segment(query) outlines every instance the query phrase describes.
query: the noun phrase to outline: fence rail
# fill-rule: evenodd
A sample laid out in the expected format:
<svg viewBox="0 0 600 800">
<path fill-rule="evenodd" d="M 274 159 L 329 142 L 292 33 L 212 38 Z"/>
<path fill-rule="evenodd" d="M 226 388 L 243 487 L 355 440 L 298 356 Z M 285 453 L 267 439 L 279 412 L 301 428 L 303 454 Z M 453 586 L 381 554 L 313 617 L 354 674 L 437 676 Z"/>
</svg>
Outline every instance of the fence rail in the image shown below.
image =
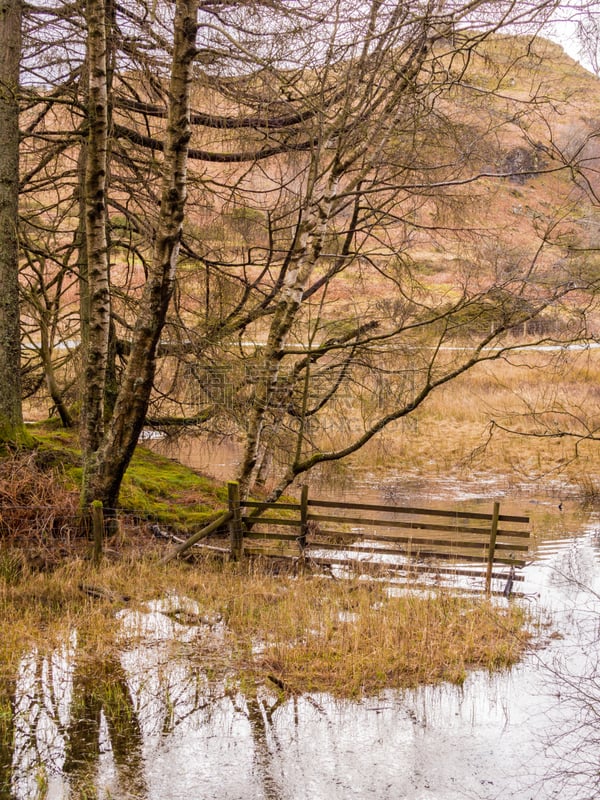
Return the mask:
<svg viewBox="0 0 600 800">
<path fill-rule="evenodd" d="M 231 558 L 238 559 L 246 555 L 272 555 L 344 566 L 379 568 L 415 576 L 427 574 L 485 578 L 485 591 L 490 592 L 493 579 L 523 580 L 516 571 L 526 563 L 529 549 L 529 517 L 500 513 L 499 503 L 495 502 L 490 513 L 460 509 L 437 509 L 309 499 L 307 487 L 302 487 L 301 501 L 269 503 L 253 500 L 240 501 L 237 484 L 230 482 L 229 490 Z M 508 567 L 508 573 L 497 570 Z"/>
<path fill-rule="evenodd" d="M 293 559 L 301 565 L 310 562 L 318 565 L 402 576 L 413 584 L 426 577 L 484 579 L 485 591 L 490 594 L 493 580 L 504 580 L 507 588 L 524 579 L 517 572 L 528 560 L 530 537 L 528 517 L 500 513 L 500 503 L 494 502 L 491 512 L 384 505 L 311 499 L 306 485 L 302 487 L 299 502 L 266 502 L 240 498 L 239 485 L 233 481 L 228 483 L 228 509 L 215 515 L 205 526 L 188 539 L 177 544 L 162 560 L 166 563 L 203 539 L 229 528 L 229 557 L 233 560 L 259 555 Z M 102 510 L 92 507 L 93 558 L 97 563 L 102 555 L 104 524 Z"/>
</svg>

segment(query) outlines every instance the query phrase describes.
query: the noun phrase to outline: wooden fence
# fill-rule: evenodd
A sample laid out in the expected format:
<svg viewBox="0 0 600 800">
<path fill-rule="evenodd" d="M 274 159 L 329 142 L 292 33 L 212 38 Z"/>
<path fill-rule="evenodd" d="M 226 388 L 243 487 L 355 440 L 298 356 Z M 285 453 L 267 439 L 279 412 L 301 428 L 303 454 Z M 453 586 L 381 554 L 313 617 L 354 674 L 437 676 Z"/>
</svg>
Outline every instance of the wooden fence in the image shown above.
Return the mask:
<svg viewBox="0 0 600 800">
<path fill-rule="evenodd" d="M 276 556 L 343 568 L 396 573 L 414 581 L 421 577 L 447 578 L 451 576 L 483 579 L 486 592 L 491 592 L 493 579 L 502 580 L 509 593 L 514 581 L 523 580 L 517 571 L 526 563 L 529 547 L 529 517 L 502 514 L 496 501 L 489 513 L 480 512 L 342 502 L 309 498 L 308 487 L 302 487 L 300 502 L 267 503 L 253 500 L 240 501 L 237 483 L 229 482 L 229 510 L 225 513 L 230 531 L 230 555 L 234 560 L 253 555 Z"/>
</svg>

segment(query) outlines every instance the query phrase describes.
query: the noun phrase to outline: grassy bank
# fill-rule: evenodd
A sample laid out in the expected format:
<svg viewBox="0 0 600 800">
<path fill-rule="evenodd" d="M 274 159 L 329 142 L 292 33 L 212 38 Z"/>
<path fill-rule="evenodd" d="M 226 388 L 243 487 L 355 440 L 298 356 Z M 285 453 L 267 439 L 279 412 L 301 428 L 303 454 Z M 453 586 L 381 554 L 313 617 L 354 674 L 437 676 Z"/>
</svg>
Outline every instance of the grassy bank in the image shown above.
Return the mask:
<svg viewBox="0 0 600 800">
<path fill-rule="evenodd" d="M 0 545 L 19 544 L 23 552 L 51 559 L 53 547 L 59 559 L 79 552 L 77 538 L 80 534 L 79 491 L 82 470 L 76 432 L 56 429 L 48 422 L 30 426 L 32 446 L 17 453 L 0 454 Z M 123 481 L 120 498 L 120 510 L 124 519 L 139 527 L 147 520 L 169 527 L 184 535 L 196 529 L 214 516 L 215 510 L 226 506 L 226 487 L 173 460 L 138 446 Z"/>
</svg>

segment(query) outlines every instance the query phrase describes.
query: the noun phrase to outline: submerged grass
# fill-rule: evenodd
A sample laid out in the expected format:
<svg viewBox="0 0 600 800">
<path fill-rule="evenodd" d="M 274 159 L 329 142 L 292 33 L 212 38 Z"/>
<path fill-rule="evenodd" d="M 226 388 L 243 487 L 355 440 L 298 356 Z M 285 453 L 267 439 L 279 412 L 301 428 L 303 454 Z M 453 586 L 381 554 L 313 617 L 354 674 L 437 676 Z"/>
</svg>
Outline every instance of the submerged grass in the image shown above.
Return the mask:
<svg viewBox="0 0 600 800">
<path fill-rule="evenodd" d="M 77 661 L 87 661 L 94 671 L 122 645 L 116 612 L 124 607 L 143 608 L 143 602 L 168 595 L 196 600 L 205 619 L 220 619 L 225 624 L 226 642 L 221 652 L 203 652 L 200 638 L 197 652 L 186 650 L 188 656 L 198 657 L 203 669 L 211 669 L 211 658 L 218 673 L 265 683 L 269 678 L 286 692 L 327 691 L 344 698 L 372 694 L 380 690 L 446 680 L 461 684 L 470 668 L 502 669 L 517 661 L 527 644 L 525 613 L 516 605 L 499 607 L 484 599 L 455 596 L 443 590 L 429 595 L 390 596 L 382 584 L 359 581 L 336 581 L 316 576 L 270 575 L 257 564 L 226 564 L 209 559 L 196 566 L 176 563 L 163 567 L 150 558 L 107 564 L 94 571 L 86 561 L 79 561 L 47 573 L 22 572 L 17 579 L 0 576 L 0 677 L 14 676 L 19 659 L 27 652 L 59 648 L 76 629 L 77 633 Z"/>
<path fill-rule="evenodd" d="M 476 667 L 492 669 L 508 667 L 521 656 L 527 638 L 523 633 L 525 618 L 521 609 L 515 606 L 500 608 L 483 599 L 456 596 L 443 589 L 430 594 L 390 596 L 384 585 L 357 581 L 347 583 L 322 579 L 277 580 L 255 576 L 250 586 L 229 602 L 228 625 L 245 645 L 255 669 L 275 678 L 276 683 L 293 691 L 326 691 L 345 697 L 373 694 L 386 688 L 398 688 L 442 681 L 463 682 L 469 669 Z"/>
</svg>

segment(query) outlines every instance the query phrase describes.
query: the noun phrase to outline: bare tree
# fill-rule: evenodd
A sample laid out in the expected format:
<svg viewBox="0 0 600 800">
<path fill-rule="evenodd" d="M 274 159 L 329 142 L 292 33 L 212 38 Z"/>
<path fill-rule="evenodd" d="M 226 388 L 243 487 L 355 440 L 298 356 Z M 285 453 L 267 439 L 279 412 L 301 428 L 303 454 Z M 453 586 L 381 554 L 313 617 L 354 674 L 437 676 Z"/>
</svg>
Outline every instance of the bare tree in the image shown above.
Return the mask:
<svg viewBox="0 0 600 800">
<path fill-rule="evenodd" d="M 560 266 L 564 255 L 554 220 L 536 230 L 533 246 L 516 269 L 502 273 L 474 242 L 456 214 L 468 199 L 460 191 L 499 174 L 505 178 L 523 172 L 520 165 L 484 170 L 476 162 L 485 160 L 483 148 L 471 146 L 468 159 L 459 157 L 464 134 L 446 105 L 451 97 L 468 107 L 470 64 L 492 31 L 509 20 L 514 8 L 497 9 L 486 30 L 464 31 L 459 25 L 472 9 L 454 5 L 434 9 L 421 5 L 410 12 L 379 4 L 360 37 L 356 55 L 348 56 L 350 75 L 336 62 L 336 79 L 350 90 L 327 106 L 315 145 L 307 155 L 305 193 L 297 206 L 298 223 L 286 259 L 260 357 L 260 375 L 250 412 L 240 478 L 246 492 L 256 479 L 265 431 L 279 430 L 290 456 L 274 492 L 278 494 L 298 475 L 318 464 L 351 455 L 394 421 L 414 412 L 436 388 L 448 383 L 483 360 L 500 357 L 512 348 L 503 342 L 505 334 L 541 317 L 548 308 L 566 300 L 574 288 L 593 291 L 597 281 L 584 276 L 575 282 L 577 268 Z M 312 335 L 305 312 L 324 290 L 332 293 L 335 280 L 341 274 L 365 285 L 375 276 L 394 305 L 394 313 L 374 313 L 363 300 L 356 303 L 358 312 L 348 339 Z M 418 230 L 418 215 L 421 229 L 444 231 L 446 243 L 462 234 L 464 271 L 457 279 L 457 291 L 442 300 L 420 282 L 418 264 L 411 264 L 406 232 Z M 302 401 L 294 407 L 292 385 L 282 376 L 284 363 L 293 364 L 286 372 L 304 380 L 306 390 L 325 364 L 330 367 L 329 389 L 309 409 L 313 422 L 337 414 L 333 400 L 349 389 L 355 398 L 349 413 L 355 417 L 362 406 L 364 424 L 361 430 L 347 426 L 339 440 L 307 436 L 307 393 L 301 391 Z M 379 408 L 364 405 L 380 375 L 388 389 Z M 326 246 L 336 234 L 340 247 L 325 260 Z M 331 370 L 332 353 L 352 354 Z M 288 347 L 292 336 L 301 343 L 302 359 Z M 442 137 L 452 131 L 452 155 Z M 487 90 L 486 103 L 493 103 L 498 93 Z M 428 224 L 434 208 L 439 219 Z M 477 135 L 485 142 L 485 131 L 480 127 Z M 328 277 L 313 278 L 318 269 Z M 365 320 L 378 325 L 365 330 Z M 547 168 L 563 169 L 562 163 Z"/>
<path fill-rule="evenodd" d="M 107 205 L 106 201 L 108 161 L 108 105 L 109 101 L 108 84 L 107 35 L 108 9 L 105 0 L 90 0 L 86 4 L 87 44 L 87 63 L 89 80 L 85 184 L 84 188 L 85 206 L 87 307 L 86 314 L 89 326 L 87 331 L 82 398 L 81 437 L 84 466 L 84 487 L 88 480 L 88 472 L 93 471 L 96 454 L 104 435 L 104 403 L 110 327 L 110 280 L 108 263 L 107 228 Z"/>
<path fill-rule="evenodd" d="M 142 296 L 141 309 L 136 320 L 131 349 L 110 424 L 102 440 L 87 457 L 93 454 L 92 463 L 88 463 L 82 493 L 84 504 L 91 499 L 100 499 L 110 508 L 116 507 L 122 477 L 133 453 L 146 416 L 155 370 L 157 345 L 164 323 L 173 289 L 186 201 L 186 175 L 188 148 L 190 136 L 190 100 L 192 71 L 196 50 L 198 0 L 178 0 L 175 11 L 172 62 L 169 92 L 169 107 L 162 173 L 162 189 L 159 220 L 155 238 L 153 256 Z M 90 313 L 90 330 L 94 327 L 94 316 Z"/>
<path fill-rule="evenodd" d="M 24 196 L 36 200 L 23 205 L 29 305 L 35 325 L 53 304 L 44 286 L 71 286 L 70 274 L 81 280 L 80 329 L 48 325 L 47 348 L 39 353 L 57 409 L 72 377 L 59 360 L 52 338 L 81 341 L 86 370 L 82 431 L 86 463 L 85 502 L 98 497 L 111 507 L 144 420 L 166 426 L 209 425 L 243 435 L 246 449 L 239 477 L 246 488 L 264 482 L 267 464 L 286 453 L 275 479 L 278 490 L 317 463 L 350 455 L 394 421 L 413 412 L 431 393 L 483 359 L 500 356 L 508 334 L 545 319 L 551 308 L 595 283 L 567 258 L 566 227 L 551 213 L 518 219 L 531 244 L 516 254 L 484 217 L 497 187 L 574 167 L 553 144 L 547 89 L 531 67 L 540 61 L 532 40 L 547 12 L 547 3 L 401 3 L 379 0 L 360 6 L 341 0 L 323 6 L 307 3 L 202 4 L 197 54 L 183 41 L 186 76 L 167 75 L 178 28 L 167 4 L 134 2 L 114 7 L 98 0 L 87 5 L 88 23 L 59 4 L 29 12 L 71 34 L 68 46 L 30 35 L 36 58 L 23 110 Z M 428 280 L 424 249 L 444 248 L 455 261 L 455 286 L 442 292 Z M 510 80 L 522 61 L 532 91 L 510 93 Z M 531 38 L 495 40 L 494 33 L 522 25 Z M 64 289 L 54 319 L 69 320 L 70 290 Z M 42 54 L 46 54 L 45 83 L 34 85 Z M 107 402 L 112 379 L 121 384 L 116 398 Z M 187 118 L 190 125 L 176 130 L 175 121 Z"/>
</svg>

